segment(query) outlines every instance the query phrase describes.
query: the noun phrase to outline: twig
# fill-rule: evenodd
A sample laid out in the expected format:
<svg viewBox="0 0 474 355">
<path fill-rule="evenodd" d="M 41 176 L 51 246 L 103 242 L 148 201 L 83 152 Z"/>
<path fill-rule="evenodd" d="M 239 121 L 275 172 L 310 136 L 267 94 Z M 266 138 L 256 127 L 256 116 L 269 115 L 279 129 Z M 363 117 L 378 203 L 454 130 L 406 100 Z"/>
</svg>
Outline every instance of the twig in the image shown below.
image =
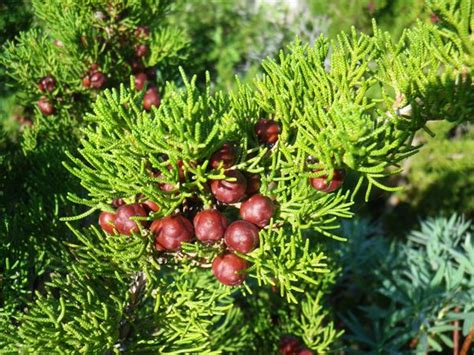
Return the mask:
<svg viewBox="0 0 474 355">
<path fill-rule="evenodd" d="M 453 355 L 459 355 L 459 344 L 460 336 L 459 325 L 459 321 L 458 319 L 454 321 L 454 325 L 456 329 L 453 332 Z M 458 313 L 460 310 L 460 308 L 459 307 L 455 307 L 454 312 Z"/>
<path fill-rule="evenodd" d="M 468 334 L 463 343 L 460 353 L 460 355 L 467 355 L 474 337 L 474 325 L 471 329 L 470 333 Z"/>
</svg>

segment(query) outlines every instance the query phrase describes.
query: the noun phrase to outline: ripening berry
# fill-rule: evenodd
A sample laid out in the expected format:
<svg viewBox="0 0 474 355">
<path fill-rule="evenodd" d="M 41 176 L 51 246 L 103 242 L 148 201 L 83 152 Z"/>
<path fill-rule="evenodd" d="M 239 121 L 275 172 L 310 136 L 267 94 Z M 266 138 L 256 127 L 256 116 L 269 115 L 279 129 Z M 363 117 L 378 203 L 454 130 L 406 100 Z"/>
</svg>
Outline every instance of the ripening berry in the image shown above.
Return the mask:
<svg viewBox="0 0 474 355">
<path fill-rule="evenodd" d="M 279 137 L 280 130 L 280 126 L 276 121 L 269 119 L 261 119 L 255 126 L 255 131 L 258 138 L 261 143 L 266 144 L 273 144 L 277 142 Z"/>
<path fill-rule="evenodd" d="M 37 103 L 40 110 L 43 114 L 47 116 L 52 115 L 55 111 L 54 106 L 48 98 L 44 97 L 42 97 Z"/>
<path fill-rule="evenodd" d="M 152 106 L 154 106 L 158 107 L 160 104 L 160 97 L 156 87 L 150 87 L 146 92 L 143 99 L 143 104 L 144 108 L 146 111 L 150 111 Z"/>
<path fill-rule="evenodd" d="M 261 184 L 260 176 L 257 174 L 246 174 L 247 182 L 246 196 L 251 196 L 258 192 L 260 188 Z"/>
<path fill-rule="evenodd" d="M 121 206 L 117 209 L 115 222 L 115 226 L 117 230 L 120 234 L 127 235 L 131 235 L 132 232 L 138 232 L 139 228 L 136 222 L 130 219 L 132 217 L 147 217 L 147 214 L 144 208 L 139 204 L 130 204 Z M 143 220 L 140 224 L 144 225 L 147 223 Z"/>
<path fill-rule="evenodd" d="M 211 168 L 216 169 L 221 165 L 225 169 L 231 168 L 236 162 L 237 158 L 237 152 L 235 148 L 231 144 L 225 143 L 220 149 L 213 153 L 210 159 L 210 164 Z"/>
<path fill-rule="evenodd" d="M 47 92 L 52 92 L 55 88 L 56 82 L 54 78 L 51 76 L 49 75 L 44 77 L 39 81 L 38 86 L 38 87 L 41 92 L 49 91 Z"/>
<path fill-rule="evenodd" d="M 92 65 L 91 63 L 90 72 L 92 73 L 96 72 L 99 68 L 99 64 L 95 63 L 93 63 Z"/>
<path fill-rule="evenodd" d="M 148 213 L 152 212 L 156 212 L 159 211 L 160 208 L 156 202 L 150 200 L 146 200 L 146 201 L 142 203 L 143 206 L 147 212 Z"/>
<path fill-rule="evenodd" d="M 227 218 L 222 214 L 216 210 L 205 210 L 196 214 L 193 220 L 195 235 L 201 242 L 206 243 L 211 243 L 219 240 L 223 237 L 228 224 Z"/>
<path fill-rule="evenodd" d="M 89 88 L 91 84 L 90 76 L 88 75 L 86 75 L 82 80 L 82 84 L 84 88 Z"/>
<path fill-rule="evenodd" d="M 104 231 L 109 234 L 114 234 L 116 214 L 105 211 L 103 211 L 99 216 L 99 224 L 103 231 Z"/>
<path fill-rule="evenodd" d="M 285 355 L 295 355 L 298 353 L 300 346 L 298 339 L 295 338 L 290 336 L 283 336 L 280 340 L 280 346 L 279 348 L 280 354 Z"/>
<path fill-rule="evenodd" d="M 135 35 L 137 39 L 144 39 L 148 38 L 148 37 L 150 33 L 149 28 L 146 26 L 138 26 L 135 30 Z"/>
<path fill-rule="evenodd" d="M 158 250 L 176 251 L 180 249 L 182 242 L 190 242 L 193 238 L 193 227 L 190 221 L 180 214 L 177 214 L 172 216 L 168 216 L 160 220 L 157 220 L 152 223 L 150 230 L 156 235 L 155 240 L 155 248 Z"/>
<path fill-rule="evenodd" d="M 344 170 L 336 169 L 334 172 L 332 180 L 328 182 L 327 180 L 327 176 L 323 176 L 314 178 L 310 178 L 310 183 L 313 188 L 319 191 L 329 193 L 334 191 L 338 189 L 342 186 L 345 176 Z M 314 171 L 315 174 L 319 171 Z"/>
<path fill-rule="evenodd" d="M 258 246 L 259 242 L 259 231 L 257 227 L 250 222 L 244 221 L 239 220 L 232 223 L 229 226 L 226 230 L 224 237 L 225 243 L 230 250 L 239 252 L 244 254 L 252 251 Z"/>
<path fill-rule="evenodd" d="M 228 253 L 221 256 L 217 256 L 214 260 L 212 266 L 212 271 L 215 277 L 223 284 L 229 286 L 236 286 L 242 284 L 247 275 L 243 271 L 249 267 L 247 261 L 232 253 Z"/>
<path fill-rule="evenodd" d="M 138 58 L 145 57 L 148 52 L 148 46 L 144 44 L 140 44 L 135 47 L 135 53 Z"/>
<path fill-rule="evenodd" d="M 147 79 L 147 75 L 145 73 L 141 72 L 142 73 L 137 73 L 135 76 L 135 86 L 137 90 L 143 90 L 145 87 Z"/>
<path fill-rule="evenodd" d="M 255 194 L 247 200 L 243 202 L 240 208 L 240 214 L 243 220 L 247 221 L 254 224 L 259 227 L 262 228 L 268 225 L 273 214 L 275 209 L 274 205 L 271 199 L 265 196 L 259 194 Z"/>
<path fill-rule="evenodd" d="M 314 353 L 310 349 L 306 348 L 300 348 L 297 353 L 297 355 L 313 355 Z"/>
<path fill-rule="evenodd" d="M 245 178 L 239 171 L 235 170 L 230 170 L 225 172 L 225 177 L 235 178 L 235 181 L 219 180 L 212 180 L 210 184 L 211 190 L 216 199 L 224 203 L 234 203 L 238 202 L 242 199 L 245 194 L 247 187 L 247 182 Z"/>
<path fill-rule="evenodd" d="M 105 85 L 106 79 L 105 75 L 101 72 L 99 71 L 95 71 L 90 77 L 90 83 L 91 87 L 95 89 L 99 89 L 103 87 Z"/>
</svg>

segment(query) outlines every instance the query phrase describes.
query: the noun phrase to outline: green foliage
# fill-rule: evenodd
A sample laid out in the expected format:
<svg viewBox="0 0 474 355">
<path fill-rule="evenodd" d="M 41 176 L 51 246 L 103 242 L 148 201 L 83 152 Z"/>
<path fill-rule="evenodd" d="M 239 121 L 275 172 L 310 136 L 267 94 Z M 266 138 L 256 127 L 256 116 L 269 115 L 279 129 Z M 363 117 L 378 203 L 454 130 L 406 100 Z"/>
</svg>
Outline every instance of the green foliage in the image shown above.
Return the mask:
<svg viewBox="0 0 474 355">
<path fill-rule="evenodd" d="M 219 91 L 211 93 L 209 84 L 201 91 L 196 85 L 196 76 L 190 80 L 183 74 L 184 88 L 168 87 L 160 107 L 148 113 L 140 110 L 141 96 L 124 88 L 105 92 L 96 102 L 93 113 L 85 117 L 91 124 L 85 128 L 79 159 L 69 154 L 71 161 L 65 164 L 89 192 L 85 197 L 70 194 L 70 200 L 90 207 L 80 218 L 99 210 L 109 210 L 112 200 L 119 197 L 128 202 L 150 200 L 157 201 L 162 209 L 147 218 L 150 222 L 178 211 L 191 198 L 206 206 L 212 205 L 212 197 L 206 185 L 208 181 L 224 178 L 223 168 L 208 170 L 209 156 L 225 142 L 234 142 L 240 151 L 235 169 L 260 175 L 262 182 L 261 192 L 274 198 L 278 204 L 278 211 L 269 227 L 261 231 L 259 248 L 243 257 L 251 262 L 250 278 L 243 289 L 250 300 L 262 286 L 276 286 L 291 308 L 310 287 L 321 287 L 320 276 L 333 273 L 321 244 L 321 236 L 337 237 L 331 232 L 338 227 L 338 218 L 350 218 L 353 199 L 364 180 L 368 182 L 367 196 L 373 185 L 387 189 L 379 180 L 400 170 L 388 171 L 418 150 L 411 144 L 415 132 L 425 126 L 427 120 L 445 116 L 454 100 L 462 107 L 460 119 L 469 119 L 471 114 L 466 95 L 455 95 L 469 80 L 458 80 L 465 58 L 462 47 L 453 47 L 450 42 L 443 43 L 437 28 L 431 25 L 419 24 L 416 28 L 406 31 L 399 42 L 393 42 L 389 35 L 374 27 L 374 36 L 355 33 L 343 34 L 331 42 L 322 37 L 311 47 L 295 42 L 275 60 L 269 59 L 261 64 L 265 74 L 248 84 L 238 83 L 236 91 L 229 96 Z M 185 244 L 179 254 L 156 254 L 152 247 L 153 235 L 146 228 L 132 238 L 135 258 L 154 263 L 163 262 L 169 268 L 205 267 L 221 250 L 220 245 Z M 292 316 L 291 324 L 302 327 L 299 331 L 288 326 L 288 331 L 301 336 L 312 349 L 323 350 L 333 341 L 337 333 L 329 325 L 320 333 L 313 333 L 308 329 L 321 323 L 320 295 L 300 303 L 299 319 Z M 308 185 L 308 178 L 325 175 L 331 177 L 335 169 L 347 169 L 358 178 L 357 186 L 331 194 L 317 192 Z M 261 117 L 274 118 L 282 127 L 277 145 L 270 148 L 258 143 L 253 127 Z M 449 90 L 445 100 L 437 98 L 436 117 L 426 103 L 435 101 L 433 95 L 442 90 Z M 159 186 L 164 183 L 176 186 L 176 191 L 163 191 Z M 184 179 L 179 176 L 179 165 L 183 165 Z M 381 96 L 372 96 L 374 88 L 381 91 Z"/>
<path fill-rule="evenodd" d="M 259 67 L 261 60 L 268 56 L 273 56 L 293 38 L 292 29 L 287 27 L 283 18 L 284 8 L 274 8 L 269 5 L 245 0 L 195 0 L 191 1 L 181 0 L 176 2 L 172 12 L 170 21 L 180 28 L 184 29 L 190 38 L 192 55 L 193 60 L 184 65 L 185 71 L 197 74 L 198 78 L 203 78 L 205 71 L 209 71 L 214 79 L 216 86 L 220 89 L 230 89 L 234 84 L 234 76 L 237 74 L 249 80 L 254 76 Z"/>
<path fill-rule="evenodd" d="M 407 351 L 411 348 L 418 353 L 441 350 L 453 347 L 452 332 L 457 330 L 466 336 L 473 325 L 474 298 L 472 292 L 474 277 L 474 248 L 471 223 L 454 214 L 451 218 L 435 218 L 422 222 L 420 228 L 410 232 L 405 240 L 391 240 L 382 236 L 378 228 L 362 220 L 351 225 L 346 223 L 344 231 L 350 240 L 337 251 L 336 261 L 342 266 L 343 271 L 337 281 L 334 296 L 344 327 L 347 331 L 344 337 L 351 352 L 377 353 L 382 352 L 400 353 Z"/>
<path fill-rule="evenodd" d="M 396 194 L 403 206 L 409 202 L 411 207 L 410 212 L 418 211 L 419 214 L 432 215 L 442 212 L 456 211 L 460 213 L 473 214 L 474 206 L 472 199 L 474 182 L 474 162 L 469 157 L 474 148 L 474 136 L 470 124 L 456 125 L 446 122 L 438 122 L 430 125 L 430 129 L 435 133 L 435 137 L 429 139 L 425 133 L 417 138 L 425 144 L 418 155 L 414 156 L 410 161 L 407 168 L 407 188 Z"/>
<path fill-rule="evenodd" d="M 373 186 L 392 191 L 382 183 L 385 177 L 399 174 L 401 162 L 418 151 L 413 138 L 431 119 L 472 120 L 472 5 L 470 0 L 429 2 L 442 21 L 435 25 L 419 23 L 396 40 L 374 24 L 372 36 L 354 30 L 329 40 L 322 36 L 311 47 L 297 40 L 276 58 L 262 62 L 262 75 L 244 83 L 236 81 L 234 92 L 215 91 L 207 74 L 203 85 L 175 69 L 188 52 L 186 34 L 169 26 L 164 16 L 169 2 L 134 0 L 121 2 L 48 0 L 32 2 L 44 29 L 35 29 L 23 34 L 17 44 L 6 45 L 2 61 L 24 91 L 25 113 L 33 112 L 32 104 L 41 95 L 35 85 L 42 76 L 52 73 L 59 83 L 49 97 L 57 106 L 57 114 L 46 118 L 36 112 L 33 128 L 25 130 L 21 144 L 11 156 L 2 153 L 0 162 L 12 173 L 0 180 L 9 192 L 1 206 L 5 214 L 6 243 L 2 244 L 0 316 L 0 345 L 8 351 L 70 352 L 273 353 L 282 334 L 297 335 L 312 351 L 327 352 L 341 335 L 332 322 L 332 315 L 324 297 L 333 283 L 340 264 L 354 266 L 359 274 L 349 273 L 355 285 L 381 284 L 375 297 L 394 302 L 380 322 L 393 322 L 395 333 L 373 333 L 350 315 L 344 318 L 360 342 L 377 351 L 400 347 L 417 335 L 419 350 L 450 345 L 445 335 L 455 317 L 468 320 L 473 299 L 467 292 L 472 286 L 470 237 L 460 246 L 468 226 L 453 218 L 448 229 L 458 229 L 458 237 L 448 244 L 451 233 L 439 233 L 437 240 L 426 237 L 443 229 L 435 223 L 413 236 L 406 246 L 377 245 L 370 239 L 348 244 L 351 258 L 333 254 L 344 246 L 328 247 L 328 237 L 338 240 L 340 219 L 353 217 L 352 205 L 364 185 L 366 200 Z M 120 197 L 127 203 L 155 200 L 161 209 L 145 218 L 149 221 L 215 204 L 207 183 L 225 177 L 223 167 L 209 170 L 209 157 L 227 141 L 237 146 L 238 158 L 234 169 L 261 176 L 261 193 L 274 199 L 278 208 L 270 224 L 259 232 L 259 247 L 243 257 L 249 261 L 248 277 L 242 287 L 224 287 L 210 274 L 210 262 L 225 249 L 222 244 L 184 243 L 179 253 L 155 251 L 153 233 L 145 227 L 131 236 L 109 235 L 90 225 L 99 210 L 112 211 L 111 202 Z M 148 41 L 150 53 L 143 64 L 158 67 L 158 82 L 163 102 L 148 112 L 143 111 L 143 93 L 135 90 L 134 81 L 127 87 L 134 40 L 120 40 L 145 20 L 146 25 L 156 24 Z M 356 184 L 347 184 L 336 193 L 324 193 L 311 188 L 308 178 L 324 176 L 331 180 L 336 169 L 345 169 Z M 276 120 L 281 128 L 278 142 L 272 146 L 261 145 L 253 127 L 262 117 Z M 107 76 L 109 88 L 100 93 L 82 87 L 81 78 L 96 61 Z M 215 70 L 225 76 L 241 59 L 242 47 L 230 48 L 232 55 L 221 62 L 216 52 L 201 59 L 216 64 Z M 82 191 L 59 171 L 65 149 L 69 151 L 66 166 L 86 190 Z M 215 33 L 217 47 L 221 49 L 226 37 L 221 33 L 230 17 L 225 7 L 223 19 Z M 421 321 L 411 300 L 416 299 L 431 312 Z M 80 225 L 69 225 L 70 233 L 58 222 L 59 210 L 67 221 L 83 219 Z M 64 203 L 64 191 L 69 191 L 68 200 L 87 207 L 83 214 Z M 442 318 L 453 300 L 464 309 Z M 238 204 L 224 208 L 227 216 L 236 219 Z M 15 202 L 14 183 L 21 183 L 23 198 Z M 398 336 L 404 316 L 412 331 Z M 20 163 L 27 165 L 24 180 L 18 177 Z M 30 267 L 34 276 L 43 279 L 31 287 Z M 176 191 L 163 191 L 161 184 L 176 186 Z M 405 271 L 404 261 L 420 268 Z M 426 285 L 436 297 L 424 297 Z M 369 266 L 376 271 L 365 280 Z M 33 218 L 25 230 L 21 222 Z M 76 157 L 77 137 L 82 141 Z M 399 295 L 398 286 L 408 291 Z M 188 31 L 192 39 L 199 32 Z M 379 267 L 382 261 L 393 267 Z"/>
<path fill-rule="evenodd" d="M 187 43 L 182 31 L 167 26 L 164 21 L 169 1 L 128 1 L 124 2 L 94 1 L 32 1 L 37 26 L 21 34 L 13 41 L 4 44 L 0 58 L 1 70 L 9 75 L 17 94 L 3 101 L 0 124 L 2 133 L 0 141 L 0 237 L 0 317 L 2 326 L 1 349 L 8 342 L 13 348 L 38 340 L 35 334 L 42 326 L 41 320 L 30 328 L 26 327 L 14 338 L 14 331 L 25 310 L 29 315 L 48 311 L 49 307 L 57 309 L 57 301 L 54 297 L 43 300 L 48 306 L 29 312 L 28 304 L 37 298 L 53 270 L 60 270 L 68 260 L 63 243 L 75 238 L 65 224 L 59 221 L 60 216 L 75 214 L 77 210 L 65 197 L 67 191 L 80 193 L 78 181 L 72 179 L 61 163 L 65 158 L 64 152 L 77 146 L 82 117 L 95 99 L 97 92 L 83 87 L 82 80 L 92 63 L 98 63 L 102 71 L 107 77 L 107 85 L 113 86 L 130 79 L 131 70 L 127 62 L 134 57 L 133 38 L 120 42 L 123 35 L 133 36 L 136 25 L 148 25 L 151 30 L 150 38 L 142 41 L 149 45 L 150 52 L 143 65 L 160 66 L 155 84 L 173 78 L 173 68 L 184 59 Z M 38 346 L 49 350 L 69 346 L 73 348 L 78 344 L 71 335 L 79 331 L 74 329 L 65 331 L 70 339 L 55 343 L 56 330 Z M 56 111 L 52 116 L 43 116 L 36 106 L 37 100 L 44 95 L 53 103 Z M 50 74 L 57 80 L 52 93 L 41 93 L 37 86 L 39 79 Z M 6 115 L 14 111 L 17 118 L 23 117 L 32 121 L 32 127 L 25 126 L 18 132 L 18 125 Z M 70 297 L 70 302 L 85 290 L 85 286 L 76 288 L 76 295 Z M 89 311 L 85 307 L 84 320 L 88 317 Z M 69 284 L 76 280 L 69 275 Z M 56 287 L 70 287 L 66 283 Z M 91 329 L 84 326 L 83 332 Z M 66 277 L 64 272 L 58 278 Z M 71 302 L 71 308 L 78 307 Z M 16 105 L 24 107 L 17 110 Z"/>
<path fill-rule="evenodd" d="M 319 16 L 327 16 L 330 22 L 328 32 L 331 37 L 342 31 L 347 31 L 353 26 L 362 31 L 370 31 L 372 18 L 376 20 L 380 28 L 391 33 L 395 38 L 399 38 L 405 29 L 415 24 L 418 19 L 422 19 L 427 22 L 430 18 L 430 12 L 426 5 L 426 0 L 359 0 L 347 2 L 343 0 L 336 1 L 306 0 L 308 6 L 313 14 Z"/>
</svg>

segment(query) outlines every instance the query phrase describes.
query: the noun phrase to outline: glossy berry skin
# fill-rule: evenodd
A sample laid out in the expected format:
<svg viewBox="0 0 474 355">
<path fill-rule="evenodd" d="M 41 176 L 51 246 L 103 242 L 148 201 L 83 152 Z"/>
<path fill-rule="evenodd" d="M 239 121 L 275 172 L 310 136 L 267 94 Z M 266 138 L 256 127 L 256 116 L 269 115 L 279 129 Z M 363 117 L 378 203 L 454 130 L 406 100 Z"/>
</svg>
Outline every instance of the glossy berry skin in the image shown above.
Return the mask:
<svg viewBox="0 0 474 355">
<path fill-rule="evenodd" d="M 336 169 L 334 172 L 332 180 L 328 182 L 327 180 L 327 176 L 323 176 L 314 178 L 310 178 L 310 183 L 313 188 L 319 191 L 329 193 L 334 191 L 338 189 L 342 186 L 345 176 L 344 170 Z M 319 171 L 313 171 L 316 173 Z"/>
<path fill-rule="evenodd" d="M 195 235 L 201 242 L 206 243 L 212 243 L 217 241 L 224 237 L 224 234 L 228 224 L 227 218 L 222 214 L 216 210 L 205 210 L 196 214 L 193 220 Z"/>
<path fill-rule="evenodd" d="M 193 227 L 190 221 L 180 214 L 172 216 L 168 216 L 160 220 L 154 221 L 149 229 L 156 235 L 155 240 L 155 248 L 158 250 L 176 251 L 180 249 L 182 242 L 190 242 L 193 238 Z"/>
<path fill-rule="evenodd" d="M 246 174 L 247 182 L 246 196 L 251 196 L 258 192 L 261 186 L 261 182 L 260 177 L 258 174 Z"/>
<path fill-rule="evenodd" d="M 106 79 L 105 75 L 101 72 L 99 71 L 95 71 L 90 77 L 90 86 L 95 89 L 99 89 L 103 87 L 105 85 Z"/>
<path fill-rule="evenodd" d="M 225 243 L 230 251 L 236 251 L 244 254 L 248 253 L 252 251 L 258 246 L 259 242 L 259 231 L 257 227 L 250 222 L 238 220 L 230 224 L 225 233 L 224 237 Z"/>
<path fill-rule="evenodd" d="M 148 52 L 148 46 L 144 44 L 142 44 L 135 47 L 135 52 L 136 56 L 140 58 L 146 56 L 146 55 Z"/>
<path fill-rule="evenodd" d="M 55 88 L 56 83 L 55 79 L 51 76 L 47 75 L 49 76 L 44 77 L 39 81 L 38 86 L 39 90 L 42 92 L 49 91 L 47 92 L 52 92 Z"/>
<path fill-rule="evenodd" d="M 299 340 L 295 338 L 290 336 L 283 336 L 280 341 L 280 344 L 279 351 L 281 355 L 297 355 L 300 348 Z"/>
<path fill-rule="evenodd" d="M 143 104 L 144 108 L 146 111 L 150 111 L 153 106 L 159 107 L 160 103 L 160 97 L 158 92 L 156 88 L 154 87 L 150 87 L 146 92 L 143 99 Z"/>
<path fill-rule="evenodd" d="M 160 208 L 156 202 L 150 200 L 146 200 L 146 201 L 142 203 L 143 206 L 147 212 L 148 213 L 152 212 L 156 212 L 160 210 Z"/>
<path fill-rule="evenodd" d="M 247 275 L 243 271 L 249 267 L 247 261 L 232 253 L 228 253 L 221 256 L 217 256 L 214 260 L 212 266 L 212 271 L 215 277 L 223 284 L 229 286 L 236 286 L 241 284 L 245 279 Z"/>
<path fill-rule="evenodd" d="M 121 234 L 126 235 L 130 235 L 134 232 L 138 232 L 139 228 L 136 222 L 130 219 L 132 217 L 147 217 L 147 214 L 144 208 L 139 204 L 130 204 L 121 206 L 117 209 L 115 223 L 116 230 Z M 143 220 L 142 225 L 144 225 L 147 223 Z"/>
<path fill-rule="evenodd" d="M 238 202 L 242 199 L 245 194 L 247 187 L 247 182 L 245 178 L 239 171 L 235 170 L 225 171 L 225 176 L 237 179 L 235 181 L 219 180 L 212 180 L 210 184 L 212 194 L 213 194 L 216 199 L 224 203 L 234 203 Z"/>
<path fill-rule="evenodd" d="M 41 97 L 37 104 L 40 110 L 45 116 L 48 116 L 54 114 L 55 110 L 53 105 L 49 99 L 45 97 Z"/>
<path fill-rule="evenodd" d="M 116 214 L 105 211 L 103 211 L 99 216 L 99 221 L 98 219 L 99 224 L 103 231 L 104 231 L 109 234 L 114 234 Z"/>
<path fill-rule="evenodd" d="M 243 220 L 247 221 L 254 224 L 259 227 L 262 228 L 268 225 L 273 214 L 275 209 L 275 207 L 271 199 L 265 196 L 259 194 L 255 194 L 247 200 L 243 202 L 240 208 L 240 214 Z"/>
<path fill-rule="evenodd" d="M 147 76 L 145 73 L 141 72 L 142 73 L 137 73 L 135 76 L 135 86 L 137 90 L 143 90 L 145 87 L 147 80 Z"/>
<path fill-rule="evenodd" d="M 220 165 L 225 169 L 231 168 L 236 163 L 237 157 L 237 152 L 235 148 L 230 144 L 226 143 L 218 150 L 214 152 L 210 158 L 210 165 L 212 169 L 217 169 Z"/>
<path fill-rule="evenodd" d="M 280 126 L 276 121 L 268 119 L 261 119 L 255 126 L 255 132 L 257 136 L 259 141 L 264 144 L 273 144 L 277 142 L 279 137 L 280 130 Z"/>
</svg>

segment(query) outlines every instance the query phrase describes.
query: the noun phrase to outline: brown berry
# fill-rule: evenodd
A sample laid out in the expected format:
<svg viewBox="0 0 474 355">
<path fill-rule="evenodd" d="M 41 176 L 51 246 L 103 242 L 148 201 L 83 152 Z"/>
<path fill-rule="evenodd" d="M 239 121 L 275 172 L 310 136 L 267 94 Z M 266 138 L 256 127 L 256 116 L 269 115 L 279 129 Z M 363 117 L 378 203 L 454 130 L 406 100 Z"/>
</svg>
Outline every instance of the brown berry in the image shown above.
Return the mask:
<svg viewBox="0 0 474 355">
<path fill-rule="evenodd" d="M 43 77 L 38 84 L 38 87 L 41 92 L 46 92 L 44 91 L 52 92 L 55 88 L 56 82 L 54 78 L 52 76 L 48 75 L 48 76 Z"/>
<path fill-rule="evenodd" d="M 103 87 L 105 85 L 106 79 L 105 75 L 101 72 L 99 71 L 95 71 L 90 77 L 90 83 L 91 87 L 95 89 L 99 89 Z"/>
<path fill-rule="evenodd" d="M 107 211 L 103 211 L 99 216 L 99 224 L 103 231 L 104 231 L 109 234 L 114 234 L 116 214 L 108 212 Z"/>
<path fill-rule="evenodd" d="M 243 202 L 240 208 L 240 214 L 243 219 L 249 222 L 254 224 L 259 227 L 262 228 L 268 225 L 273 214 L 275 209 L 274 205 L 271 199 L 265 196 L 259 194 L 255 194 L 247 200 Z"/>
<path fill-rule="evenodd" d="M 211 190 L 216 199 L 224 203 L 234 203 L 238 202 L 242 199 L 245 194 L 247 187 L 247 182 L 245 178 L 239 171 L 235 170 L 230 170 L 225 172 L 225 176 L 229 178 L 234 178 L 235 181 L 219 180 L 212 180 L 210 184 Z"/>
<path fill-rule="evenodd" d="M 144 44 L 141 44 L 135 47 L 135 52 L 136 56 L 140 58 L 146 56 L 146 55 L 148 52 L 148 46 Z"/>
<path fill-rule="evenodd" d="M 290 336 L 283 336 L 280 340 L 280 344 L 279 351 L 280 349 L 280 354 L 285 355 L 296 355 L 299 350 L 300 346 L 298 339 L 295 338 Z"/>
<path fill-rule="evenodd" d="M 55 110 L 53 105 L 49 99 L 45 97 L 41 97 L 37 104 L 40 110 L 44 115 L 48 116 L 54 114 Z"/>
<path fill-rule="evenodd" d="M 246 194 L 247 196 L 251 196 L 259 191 L 261 184 L 260 175 L 256 174 L 247 174 L 249 173 L 245 174 L 247 179 L 247 185 Z"/>
<path fill-rule="evenodd" d="M 139 204 L 130 204 L 121 206 L 117 209 L 115 222 L 115 226 L 117 230 L 120 234 L 127 235 L 131 235 L 132 232 L 138 232 L 139 228 L 136 222 L 130 219 L 132 217 L 146 217 L 147 214 L 144 208 Z M 142 226 L 146 224 L 145 221 L 141 221 Z"/>
<path fill-rule="evenodd" d="M 259 231 L 257 227 L 251 223 L 244 221 L 239 220 L 232 223 L 229 226 L 226 230 L 224 237 L 225 243 L 230 250 L 239 252 L 244 254 L 252 251 L 258 246 L 259 242 Z"/>
<path fill-rule="evenodd" d="M 228 253 L 221 256 L 217 256 L 214 260 L 212 266 L 212 271 L 215 277 L 223 284 L 229 286 L 236 286 L 242 284 L 247 275 L 243 271 L 249 267 L 247 261 L 232 253 Z"/>
<path fill-rule="evenodd" d="M 169 216 L 162 219 L 154 221 L 149 229 L 156 235 L 155 240 L 155 248 L 158 250 L 176 251 L 180 249 L 182 242 L 190 242 L 193 238 L 193 227 L 190 221 L 180 214 Z"/>
<path fill-rule="evenodd" d="M 227 218 L 222 214 L 216 210 L 205 210 L 196 214 L 193 220 L 194 228 L 196 237 L 202 242 L 206 243 L 210 243 L 215 242 L 223 238 L 226 229 L 228 225 Z"/>
<path fill-rule="evenodd" d="M 160 97 L 156 87 L 150 87 L 146 92 L 143 99 L 143 104 L 144 108 L 146 111 L 150 111 L 153 106 L 159 107 L 160 103 Z"/>
<path fill-rule="evenodd" d="M 235 148 L 231 144 L 225 143 L 220 149 L 213 153 L 210 159 L 210 164 L 211 168 L 216 169 L 221 166 L 225 169 L 231 168 L 236 163 L 237 157 L 237 152 Z"/>
<path fill-rule="evenodd" d="M 269 119 L 261 119 L 255 126 L 255 131 L 259 141 L 264 144 L 273 144 L 277 142 L 279 137 L 280 130 L 280 126 L 276 121 Z"/>
<path fill-rule="evenodd" d="M 138 26 L 135 30 L 135 35 L 137 39 L 144 39 L 148 38 L 148 37 L 150 33 L 149 28 L 146 26 Z"/>
<path fill-rule="evenodd" d="M 117 198 L 112 201 L 112 206 L 116 208 L 121 207 L 119 206 L 125 205 L 125 200 L 124 202 L 123 198 Z"/>
<path fill-rule="evenodd" d="M 145 87 L 147 79 L 147 75 L 146 74 L 142 72 L 143 73 L 137 73 L 135 76 L 135 81 L 134 79 L 136 89 L 139 90 L 143 90 Z"/>
<path fill-rule="evenodd" d="M 314 178 L 310 178 L 310 183 L 313 188 L 319 191 L 329 193 L 334 191 L 338 189 L 342 186 L 345 176 L 344 170 L 336 169 L 333 174 L 332 180 L 327 181 L 328 176 L 323 176 Z M 317 169 L 314 173 L 320 172 Z"/>
<path fill-rule="evenodd" d="M 156 212 L 160 210 L 160 208 L 156 202 L 150 200 L 146 200 L 146 201 L 142 203 L 143 206 L 148 213 L 152 212 Z"/>
</svg>

